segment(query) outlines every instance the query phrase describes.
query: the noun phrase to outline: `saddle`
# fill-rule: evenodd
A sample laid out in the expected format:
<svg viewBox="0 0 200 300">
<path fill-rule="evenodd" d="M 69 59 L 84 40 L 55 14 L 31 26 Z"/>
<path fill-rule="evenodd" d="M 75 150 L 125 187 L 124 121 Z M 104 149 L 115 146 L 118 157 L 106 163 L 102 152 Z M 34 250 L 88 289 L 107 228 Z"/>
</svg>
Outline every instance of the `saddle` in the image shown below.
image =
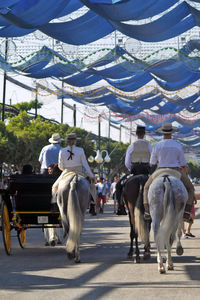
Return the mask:
<svg viewBox="0 0 200 300">
<path fill-rule="evenodd" d="M 181 173 L 178 171 L 174 169 L 168 168 L 160 168 L 156 170 L 152 175 L 152 179 L 154 180 L 159 177 L 163 177 L 167 175 L 175 177 L 179 179 L 181 178 Z"/>
</svg>

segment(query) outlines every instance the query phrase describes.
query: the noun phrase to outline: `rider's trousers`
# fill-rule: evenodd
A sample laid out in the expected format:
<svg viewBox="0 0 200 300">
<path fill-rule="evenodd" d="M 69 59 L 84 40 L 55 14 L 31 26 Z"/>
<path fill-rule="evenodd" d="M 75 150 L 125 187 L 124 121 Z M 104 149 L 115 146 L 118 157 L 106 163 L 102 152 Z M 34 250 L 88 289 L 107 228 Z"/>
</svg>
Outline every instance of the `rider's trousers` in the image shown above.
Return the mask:
<svg viewBox="0 0 200 300">
<path fill-rule="evenodd" d="M 187 175 L 187 174 L 183 172 L 179 169 L 180 174 L 181 172 L 181 177 L 180 179 L 183 183 L 188 193 L 188 199 L 186 204 L 191 205 L 193 204 L 194 198 L 194 187 Z M 153 182 L 153 173 L 148 179 L 146 183 L 145 183 L 143 195 L 143 201 L 144 205 L 147 204 L 148 204 L 148 192 L 150 184 Z M 171 169 L 175 169 L 177 168 L 173 168 Z"/>
</svg>

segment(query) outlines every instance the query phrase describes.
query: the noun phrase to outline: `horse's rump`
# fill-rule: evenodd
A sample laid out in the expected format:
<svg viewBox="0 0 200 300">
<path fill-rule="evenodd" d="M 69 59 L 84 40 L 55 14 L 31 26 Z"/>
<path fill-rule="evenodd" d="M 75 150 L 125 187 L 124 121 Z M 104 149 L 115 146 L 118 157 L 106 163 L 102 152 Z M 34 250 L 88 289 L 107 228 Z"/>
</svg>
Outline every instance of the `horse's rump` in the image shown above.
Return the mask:
<svg viewBox="0 0 200 300">
<path fill-rule="evenodd" d="M 67 248 L 67 252 L 71 253 L 73 251 L 80 236 L 83 221 L 85 212 L 88 206 L 90 193 L 89 190 L 89 183 L 83 176 L 77 175 L 73 175 L 62 178 L 60 182 L 59 181 L 57 196 L 57 201 L 59 208 L 64 231 L 64 237 L 68 232 L 68 237 L 66 246 Z"/>
<path fill-rule="evenodd" d="M 184 185 L 181 180 L 175 177 L 171 176 L 168 176 L 166 173 L 166 176 L 158 177 L 153 181 L 149 188 L 148 197 L 150 208 L 152 213 L 154 212 L 154 208 L 160 207 L 162 210 L 167 207 L 165 206 L 170 203 L 164 201 L 164 196 L 165 192 L 169 193 L 170 192 L 175 210 L 179 211 L 184 208 L 185 203 L 185 199 L 187 199 L 187 192 Z M 169 190 L 170 187 L 170 191 Z"/>
<path fill-rule="evenodd" d="M 136 175 L 134 176 L 129 178 L 126 183 L 124 189 L 123 193 L 125 201 L 129 209 L 129 212 L 132 224 L 134 223 L 135 225 L 135 229 L 137 233 L 145 244 L 147 244 L 149 240 L 149 231 L 148 226 L 144 220 L 144 215 L 143 194 L 143 189 L 145 184 L 148 179 L 148 175 Z"/>
<path fill-rule="evenodd" d="M 156 242 L 159 246 L 160 250 L 163 250 L 170 238 L 173 238 L 177 229 L 179 221 L 181 220 L 187 199 L 187 192 L 183 184 L 179 179 L 172 176 L 165 175 L 167 176 L 156 178 L 152 183 L 149 188 L 148 197 L 150 209 L 150 213 L 152 218 L 152 224 L 154 232 L 154 237 Z"/>
<path fill-rule="evenodd" d="M 140 196 L 142 196 L 142 193 L 144 185 L 148 179 L 148 176 L 146 175 L 133 175 L 132 177 L 128 178 L 128 179 L 125 184 L 123 191 L 123 195 L 126 202 L 128 203 L 129 199 L 133 198 L 136 199 L 135 203 L 140 207 L 142 206 L 143 208 L 143 201 L 138 202 L 137 200 L 139 195 Z M 141 192 L 140 195 L 139 194 L 139 192 Z"/>
</svg>

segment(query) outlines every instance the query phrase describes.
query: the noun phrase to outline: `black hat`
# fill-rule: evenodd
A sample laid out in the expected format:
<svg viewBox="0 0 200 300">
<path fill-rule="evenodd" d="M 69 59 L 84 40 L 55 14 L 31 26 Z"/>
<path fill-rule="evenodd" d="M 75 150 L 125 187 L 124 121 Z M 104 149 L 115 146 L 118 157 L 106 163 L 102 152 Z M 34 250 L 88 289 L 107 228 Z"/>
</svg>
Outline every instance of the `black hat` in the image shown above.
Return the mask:
<svg viewBox="0 0 200 300">
<path fill-rule="evenodd" d="M 136 131 L 136 135 L 138 133 L 145 133 L 146 128 L 144 127 L 146 126 L 137 125 Z"/>
</svg>

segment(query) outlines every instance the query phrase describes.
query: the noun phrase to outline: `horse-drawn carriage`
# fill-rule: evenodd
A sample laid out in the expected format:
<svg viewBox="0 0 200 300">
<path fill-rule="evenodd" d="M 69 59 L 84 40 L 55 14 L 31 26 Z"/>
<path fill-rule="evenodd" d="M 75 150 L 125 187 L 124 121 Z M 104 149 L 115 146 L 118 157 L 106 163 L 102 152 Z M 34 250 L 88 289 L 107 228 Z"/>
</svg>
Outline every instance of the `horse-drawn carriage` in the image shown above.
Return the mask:
<svg viewBox="0 0 200 300">
<path fill-rule="evenodd" d="M 11 249 L 11 232 L 13 229 L 16 231 L 19 243 L 23 249 L 26 241 L 26 230 L 32 228 L 61 228 L 61 220 L 59 212 L 51 212 L 51 195 L 52 186 L 57 177 L 49 175 L 48 177 L 40 174 L 34 174 L 28 175 L 18 174 L 16 175 L 11 175 L 8 179 L 9 182 L 8 189 L 4 190 L 0 190 L 1 218 L 0 228 L 2 231 L 4 247 L 7 254 L 10 255 Z"/>
</svg>

